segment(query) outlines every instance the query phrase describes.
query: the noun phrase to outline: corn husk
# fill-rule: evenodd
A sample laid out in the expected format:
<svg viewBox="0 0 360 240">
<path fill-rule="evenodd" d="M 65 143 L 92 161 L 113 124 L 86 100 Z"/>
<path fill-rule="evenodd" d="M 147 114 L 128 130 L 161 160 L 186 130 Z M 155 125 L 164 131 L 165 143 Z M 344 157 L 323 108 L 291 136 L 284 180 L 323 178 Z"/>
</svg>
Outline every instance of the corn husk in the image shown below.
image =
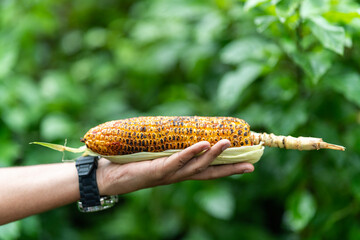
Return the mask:
<svg viewBox="0 0 360 240">
<path fill-rule="evenodd" d="M 131 162 L 136 162 L 140 161 L 151 160 L 163 157 L 168 157 L 175 153 L 182 151 L 177 149 L 172 150 L 168 150 L 161 152 L 141 152 L 132 154 L 122 155 L 100 155 L 88 149 L 85 145 L 78 148 L 73 148 L 61 145 L 49 143 L 41 142 L 34 142 L 31 144 L 36 144 L 44 146 L 62 152 L 66 151 L 76 153 L 84 153 L 81 155 L 86 155 L 99 156 L 103 157 L 115 163 L 123 164 Z M 213 161 L 211 165 L 228 164 L 236 163 L 241 162 L 255 163 L 259 161 L 264 151 L 264 147 L 262 143 L 251 146 L 236 147 L 228 148 L 224 151 Z M 67 160 L 63 159 L 63 161 L 69 161 Z"/>
</svg>

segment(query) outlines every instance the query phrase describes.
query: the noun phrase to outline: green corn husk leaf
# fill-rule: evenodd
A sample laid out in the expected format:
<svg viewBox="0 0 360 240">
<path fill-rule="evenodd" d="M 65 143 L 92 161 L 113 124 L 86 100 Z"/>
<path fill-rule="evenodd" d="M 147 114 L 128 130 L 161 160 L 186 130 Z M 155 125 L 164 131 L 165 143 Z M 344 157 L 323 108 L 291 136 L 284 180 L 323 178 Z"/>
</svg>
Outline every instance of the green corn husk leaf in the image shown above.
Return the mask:
<svg viewBox="0 0 360 240">
<path fill-rule="evenodd" d="M 50 148 L 54 150 L 62 152 L 66 151 L 74 153 L 84 153 L 86 150 L 87 149 L 85 145 L 78 148 L 67 147 L 67 146 L 56 144 L 49 143 L 43 142 L 32 142 L 29 144 L 35 144 Z"/>
<path fill-rule="evenodd" d="M 44 146 L 61 152 L 66 151 L 76 153 L 83 153 L 83 155 L 100 156 L 105 158 L 115 163 L 123 164 L 131 162 L 136 162 L 140 161 L 151 160 L 163 157 L 168 157 L 175 153 L 182 151 L 181 149 L 168 150 L 161 152 L 141 152 L 132 154 L 122 155 L 101 155 L 94 152 L 87 148 L 85 145 L 78 148 L 73 148 L 61 145 L 49 143 L 41 142 L 34 142 L 30 144 L 36 144 Z M 246 162 L 254 164 L 259 161 L 264 151 L 264 146 L 262 144 L 250 146 L 236 147 L 229 148 L 222 152 L 210 165 L 229 164 L 241 162 Z"/>
</svg>

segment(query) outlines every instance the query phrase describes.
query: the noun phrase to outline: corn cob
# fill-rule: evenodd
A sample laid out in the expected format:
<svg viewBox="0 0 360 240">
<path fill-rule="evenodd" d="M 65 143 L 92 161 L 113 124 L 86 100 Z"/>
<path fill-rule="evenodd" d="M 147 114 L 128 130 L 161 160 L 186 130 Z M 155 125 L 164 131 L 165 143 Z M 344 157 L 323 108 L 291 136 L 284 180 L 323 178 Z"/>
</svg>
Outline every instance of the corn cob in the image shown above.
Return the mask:
<svg viewBox="0 0 360 240">
<path fill-rule="evenodd" d="M 344 147 L 323 142 L 321 138 L 310 138 L 302 137 L 296 138 L 289 136 L 275 136 L 274 134 L 258 133 L 250 131 L 250 125 L 241 119 L 230 117 L 195 117 L 141 117 L 112 121 L 101 124 L 89 130 L 81 140 L 92 151 L 101 155 L 122 155 L 140 152 L 160 152 L 172 149 L 183 149 L 199 141 L 208 141 L 211 146 L 222 139 L 228 139 L 231 143 L 231 147 L 251 146 L 262 143 L 266 146 L 302 150 L 314 150 L 323 149 L 345 150 Z"/>
</svg>

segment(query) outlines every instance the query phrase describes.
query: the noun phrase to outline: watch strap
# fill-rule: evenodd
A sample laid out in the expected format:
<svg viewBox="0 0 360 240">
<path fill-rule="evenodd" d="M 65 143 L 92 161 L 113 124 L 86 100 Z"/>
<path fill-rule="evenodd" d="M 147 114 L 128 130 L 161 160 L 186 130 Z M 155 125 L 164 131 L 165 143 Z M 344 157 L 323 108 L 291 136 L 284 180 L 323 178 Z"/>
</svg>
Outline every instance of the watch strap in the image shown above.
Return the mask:
<svg viewBox="0 0 360 240">
<path fill-rule="evenodd" d="M 84 209 L 90 207 L 97 206 L 101 206 L 99 192 L 97 184 L 96 175 L 96 170 L 98 165 L 98 161 L 99 157 L 97 156 L 81 156 L 76 161 L 76 166 L 78 173 L 79 180 L 80 200 Z"/>
</svg>

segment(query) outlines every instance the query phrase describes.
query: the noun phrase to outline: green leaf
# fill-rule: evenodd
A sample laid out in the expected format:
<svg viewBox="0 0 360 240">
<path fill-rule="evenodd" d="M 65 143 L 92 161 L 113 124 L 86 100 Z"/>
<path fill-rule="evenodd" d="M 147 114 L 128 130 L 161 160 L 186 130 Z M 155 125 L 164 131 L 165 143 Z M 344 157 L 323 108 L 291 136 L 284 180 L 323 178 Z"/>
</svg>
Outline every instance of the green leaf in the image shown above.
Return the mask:
<svg viewBox="0 0 360 240">
<path fill-rule="evenodd" d="M 306 190 L 296 192 L 288 199 L 286 211 L 284 217 L 284 221 L 290 230 L 297 232 L 300 231 L 306 227 L 310 221 L 314 216 L 316 212 L 316 203 L 311 193 Z"/>
<path fill-rule="evenodd" d="M 295 96 L 297 94 L 298 88 L 296 81 L 291 73 L 285 73 L 280 71 L 278 72 L 274 72 L 266 76 L 263 84 L 262 85 L 260 90 L 263 97 L 267 102 L 275 101 L 278 102 L 287 102 L 292 100 Z"/>
<path fill-rule="evenodd" d="M 303 0 L 300 10 L 300 14 L 302 18 L 308 18 L 312 16 L 319 16 L 330 9 L 330 0 Z"/>
<path fill-rule="evenodd" d="M 261 59 L 264 57 L 263 48 L 263 44 L 267 44 L 260 38 L 256 37 L 246 37 L 248 38 L 243 38 L 239 40 L 230 42 L 229 44 L 224 47 L 221 53 L 221 58 L 222 62 L 229 64 L 238 64 L 249 59 Z"/>
<path fill-rule="evenodd" d="M 348 237 L 349 240 L 357 240 L 359 238 L 360 234 L 360 225 L 359 223 L 354 221 L 351 225 L 351 226 Z"/>
<path fill-rule="evenodd" d="M 276 121 L 272 121 L 273 123 L 272 127 L 274 130 L 274 132 L 285 133 L 292 133 L 297 128 L 306 122 L 308 118 L 308 116 L 306 113 L 307 106 L 305 102 L 300 100 L 298 101 L 293 103 L 289 108 L 290 109 L 283 110 L 281 116 L 278 120 L 276 123 Z"/>
<path fill-rule="evenodd" d="M 20 145 L 16 142 L 12 140 L 10 133 L 10 131 L 5 128 L 0 128 L 0 145 L 2 149 L 0 157 L 0 167 L 5 167 L 10 166 L 14 164 L 14 161 L 17 157 L 20 151 Z"/>
<path fill-rule="evenodd" d="M 203 44 L 205 43 L 212 42 L 216 37 L 220 35 L 220 34 L 224 28 L 224 21 L 223 16 L 218 13 L 214 12 L 209 12 L 211 13 L 206 14 L 197 25 L 197 26 L 195 30 L 196 37 L 198 42 Z"/>
<path fill-rule="evenodd" d="M 42 229 L 42 228 L 39 215 L 35 215 L 28 217 L 21 220 L 21 226 L 24 233 L 28 236 L 36 237 L 37 235 L 41 233 Z"/>
<path fill-rule="evenodd" d="M 208 232 L 201 228 L 192 228 L 188 233 L 183 239 L 184 240 L 207 240 L 212 239 Z"/>
<path fill-rule="evenodd" d="M 0 140 L 0 143 L 2 147 L 2 153 L 0 157 L 0 167 L 6 167 L 11 166 L 14 164 L 14 160 L 16 159 L 19 154 L 20 150 L 20 146 L 15 142 Z"/>
<path fill-rule="evenodd" d="M 327 82 L 333 89 L 342 94 L 350 101 L 353 102 L 359 106 L 360 106 L 360 77 L 358 73 L 354 71 L 347 69 L 349 70 L 345 72 L 345 71 L 338 74 L 334 76 L 329 77 L 328 81 Z"/>
<path fill-rule="evenodd" d="M 277 61 L 280 54 L 279 48 L 273 43 L 259 37 L 252 36 L 244 38 L 239 40 L 233 41 L 226 46 L 224 48 L 221 53 L 221 59 L 224 63 L 231 64 L 238 64 L 248 60 L 253 59 L 262 61 L 266 62 Z"/>
<path fill-rule="evenodd" d="M 354 19 L 360 19 L 360 11 L 358 12 L 354 11 L 357 9 L 351 9 L 351 11 L 347 12 L 329 11 L 325 13 L 324 12 L 324 17 L 331 22 L 338 22 L 346 24 L 350 24 Z"/>
<path fill-rule="evenodd" d="M 249 63 L 241 65 L 236 71 L 230 72 L 224 75 L 224 76 L 220 81 L 217 94 L 217 98 L 218 104 L 221 108 L 228 109 L 234 106 L 242 93 L 261 73 L 262 69 L 262 66 L 258 64 L 249 62 Z"/>
<path fill-rule="evenodd" d="M 311 66 L 312 78 L 313 82 L 316 84 L 317 84 L 319 80 L 330 68 L 332 64 L 331 59 L 331 55 L 326 52 L 322 51 L 318 51 L 320 52 L 314 52 L 310 54 L 309 54 L 308 58 Z"/>
<path fill-rule="evenodd" d="M 59 98 L 63 93 L 69 90 L 69 88 L 67 85 L 69 81 L 67 76 L 61 72 L 59 71 L 51 71 L 47 73 L 46 73 L 44 77 L 42 79 L 40 84 L 41 90 L 42 95 L 47 99 L 55 100 Z"/>
<path fill-rule="evenodd" d="M 201 208 L 203 208 L 207 213 L 216 218 L 225 220 L 230 219 L 233 215 L 235 208 L 235 201 L 234 197 L 231 193 L 229 188 L 225 185 L 220 186 L 215 187 L 217 188 L 212 188 L 201 191 L 196 197 L 196 201 L 197 200 Z"/>
<path fill-rule="evenodd" d="M 276 12 L 278 17 L 281 22 L 285 22 L 285 20 L 289 17 L 294 15 L 295 13 L 295 11 L 299 5 L 301 1 L 302 0 L 280 0 L 276 5 Z"/>
<path fill-rule="evenodd" d="M 3 240 L 14 240 L 19 238 L 20 236 L 21 231 L 20 228 L 21 226 L 20 221 L 17 221 L 13 222 L 0 226 L 0 238 Z"/>
<path fill-rule="evenodd" d="M 163 43 L 153 47 L 148 51 L 144 53 L 142 64 L 138 65 L 139 71 L 146 71 L 153 74 L 155 73 L 162 72 L 166 71 L 173 67 L 179 59 L 183 51 L 184 51 L 185 43 L 181 41 L 168 41 L 170 42 Z"/>
<path fill-rule="evenodd" d="M 352 178 L 351 187 L 353 193 L 356 199 L 360 202 L 360 175 L 356 175 L 356 176 Z"/>
<path fill-rule="evenodd" d="M 309 76 L 312 78 L 314 77 L 314 75 L 312 71 L 311 65 L 309 60 L 305 54 L 297 52 L 290 54 L 290 56 L 295 63 L 299 66 L 300 66 L 303 71 Z"/>
<path fill-rule="evenodd" d="M 261 33 L 267 29 L 271 24 L 277 20 L 278 19 L 274 16 L 269 15 L 267 16 L 260 16 L 255 18 L 254 22 L 257 28 L 257 30 L 260 34 Z"/>
<path fill-rule="evenodd" d="M 280 43 L 282 47 L 287 54 L 294 62 L 296 64 L 301 68 L 312 81 L 316 85 L 320 79 L 330 68 L 332 64 L 333 60 L 335 56 L 332 52 L 322 48 L 316 51 L 315 50 L 306 52 L 298 50 L 295 43 L 287 40 L 281 40 Z M 305 41 L 309 41 L 307 38 Z M 304 43 L 305 45 L 309 43 Z"/>
<path fill-rule="evenodd" d="M 10 41 L 17 41 L 16 39 L 12 39 L 9 37 L 3 37 L 0 33 L 0 79 L 10 73 L 16 62 L 18 53 L 18 48 L 16 43 Z"/>
<path fill-rule="evenodd" d="M 187 25 L 183 24 L 183 22 L 179 21 L 174 21 L 173 19 L 169 19 L 166 21 L 162 20 L 152 19 L 153 20 L 138 21 L 132 30 L 131 33 L 132 38 L 137 42 L 142 43 L 148 43 L 158 41 L 162 39 L 182 39 L 187 35 L 189 30 Z"/>
<path fill-rule="evenodd" d="M 315 35 L 325 48 L 327 48 L 341 55 L 343 54 L 344 48 L 346 42 L 345 31 L 343 27 L 336 26 L 331 24 L 326 20 L 323 18 L 319 16 L 315 17 L 311 17 L 308 22 L 308 24 L 313 34 Z"/>
<path fill-rule="evenodd" d="M 331 66 L 332 62 L 331 61 L 331 54 L 330 54 L 325 51 L 320 51 L 318 52 L 314 52 L 306 54 L 297 52 L 298 53 L 291 54 L 291 57 L 297 65 L 299 65 L 302 69 L 310 78 L 314 84 L 317 84 L 320 78 L 328 71 Z"/>
<path fill-rule="evenodd" d="M 180 229 L 181 223 L 179 215 L 172 211 L 168 211 L 170 212 L 165 212 L 161 217 L 159 221 L 159 225 L 158 223 L 155 228 L 162 236 L 170 237 L 174 236 L 174 237 L 179 233 Z"/>
<path fill-rule="evenodd" d="M 69 137 L 71 137 L 72 131 L 73 133 L 74 128 L 70 119 L 66 115 L 59 113 L 56 113 L 49 115 L 44 118 L 41 123 L 40 130 L 42 137 L 46 140 L 51 141 L 57 139 L 65 139 Z"/>
<path fill-rule="evenodd" d="M 162 0 L 154 2 L 148 12 L 154 17 L 169 18 L 182 19 L 188 19 L 195 18 L 207 13 L 212 10 L 212 9 L 209 3 L 205 2 L 194 1 L 184 0 L 181 1 L 177 0 L 169 2 L 169 1 Z"/>
<path fill-rule="evenodd" d="M 189 115 L 192 115 L 194 111 L 193 109 L 193 105 L 189 102 L 185 101 L 173 101 L 175 102 L 170 102 L 162 104 L 157 106 L 153 109 L 150 109 L 149 112 L 150 115 L 161 115 L 165 114 L 169 116 Z"/>
<path fill-rule="evenodd" d="M 299 101 L 293 102 L 287 109 L 283 106 L 266 105 L 258 106 L 254 104 L 247 108 L 244 114 L 247 120 L 255 125 L 261 126 L 265 126 L 270 131 L 279 134 L 283 134 L 285 135 L 290 134 L 296 130 L 300 126 L 307 122 L 308 116 L 306 113 L 306 109 L 307 105 L 303 101 L 297 100 Z"/>
<path fill-rule="evenodd" d="M 75 80 L 80 82 L 84 81 L 92 75 L 94 69 L 93 64 L 94 66 L 94 62 L 93 59 L 89 58 L 83 58 L 85 59 L 80 59 L 72 64 L 71 69 L 70 71 L 72 76 Z M 50 92 L 51 90 L 51 94 L 47 94 L 44 90 L 42 90 L 45 97 L 51 98 L 50 97 L 49 95 L 53 96 L 54 95 L 60 94 L 61 88 L 62 88 L 59 82 L 60 81 L 64 82 L 67 80 L 62 80 L 60 76 L 58 76 L 55 74 L 50 74 L 50 76 L 46 76 L 43 80 L 42 84 L 44 89 L 49 89 Z"/>
<path fill-rule="evenodd" d="M 91 48 L 95 48 L 104 46 L 106 44 L 107 36 L 107 30 L 103 28 L 93 28 L 86 32 L 86 33 L 84 37 L 84 40 L 87 45 Z"/>
<path fill-rule="evenodd" d="M 61 40 L 61 48 L 63 52 L 70 55 L 80 50 L 82 46 L 83 42 L 83 40 L 82 33 L 78 30 L 73 30 L 75 31 L 71 31 L 64 35 Z"/>
<path fill-rule="evenodd" d="M 25 131 L 28 127 L 30 123 L 28 120 L 30 118 L 28 109 L 24 107 L 20 106 L 15 106 L 17 107 L 7 108 L 4 110 L 4 114 L 1 117 L 6 124 L 12 131 L 17 132 L 25 132 Z"/>
<path fill-rule="evenodd" d="M 266 2 L 270 2 L 270 0 L 247 0 L 244 6 L 244 10 L 247 11 L 251 10 L 251 9 L 260 5 Z"/>
</svg>

